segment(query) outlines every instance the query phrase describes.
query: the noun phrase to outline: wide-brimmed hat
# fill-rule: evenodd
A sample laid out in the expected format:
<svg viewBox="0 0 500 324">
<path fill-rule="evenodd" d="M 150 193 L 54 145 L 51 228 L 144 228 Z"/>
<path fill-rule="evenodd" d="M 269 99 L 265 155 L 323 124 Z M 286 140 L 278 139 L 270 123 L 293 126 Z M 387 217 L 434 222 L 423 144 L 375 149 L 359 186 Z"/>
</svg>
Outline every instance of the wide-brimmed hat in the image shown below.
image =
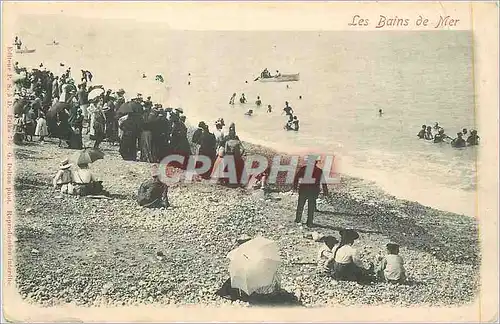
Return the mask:
<svg viewBox="0 0 500 324">
<path fill-rule="evenodd" d="M 201 128 L 205 128 L 203 127 L 207 126 L 204 121 L 200 121 L 202 122 L 199 122 L 198 127 Z"/>
<path fill-rule="evenodd" d="M 391 250 L 398 249 L 399 249 L 399 245 L 395 243 L 387 243 L 386 246 L 386 248 Z"/>
<path fill-rule="evenodd" d="M 175 108 L 175 111 L 177 111 L 182 114 L 183 113 L 183 109 L 179 107 L 180 108 Z"/>
<path fill-rule="evenodd" d="M 350 229 L 342 229 L 344 230 L 340 230 L 339 233 L 343 239 L 344 238 L 346 240 L 355 240 L 359 238 L 359 234 L 354 230 Z"/>
<path fill-rule="evenodd" d="M 122 88 L 119 89 L 115 92 L 118 94 L 124 94 L 125 92 L 126 91 Z"/>
<path fill-rule="evenodd" d="M 66 169 L 70 168 L 73 165 L 69 163 L 69 159 L 67 158 L 63 160 L 60 165 L 59 168 L 63 170 Z"/>
<path fill-rule="evenodd" d="M 330 242 L 334 242 L 334 244 L 336 244 L 338 243 L 338 239 L 335 237 L 331 235 L 325 235 L 318 238 L 317 242 L 324 242 L 322 243 Z"/>
</svg>

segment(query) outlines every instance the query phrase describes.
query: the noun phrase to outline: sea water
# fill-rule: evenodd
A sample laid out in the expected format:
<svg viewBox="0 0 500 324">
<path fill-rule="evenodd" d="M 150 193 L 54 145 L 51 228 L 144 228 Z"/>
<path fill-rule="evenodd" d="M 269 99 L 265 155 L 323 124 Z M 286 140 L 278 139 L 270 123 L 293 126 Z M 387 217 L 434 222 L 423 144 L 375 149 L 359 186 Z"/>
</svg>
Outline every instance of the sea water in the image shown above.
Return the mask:
<svg viewBox="0 0 500 324">
<path fill-rule="evenodd" d="M 51 70 L 62 71 L 70 65 L 77 80 L 81 67 L 93 72 L 96 83 L 115 88 L 124 87 L 129 98 L 139 92 L 166 106 L 182 107 L 193 126 L 203 120 L 212 127 L 216 118 L 223 117 L 227 124 L 234 121 L 241 139 L 288 152 L 312 148 L 326 154 L 334 154 L 339 158 L 339 172 L 374 181 L 389 193 L 402 198 L 418 201 L 422 204 L 471 216 L 475 216 L 476 167 L 477 147 L 454 149 L 448 144 L 435 144 L 416 138 L 422 124 L 433 125 L 437 121 L 452 138 L 463 128 L 476 129 L 475 118 L 471 33 L 464 31 L 405 32 L 401 31 L 369 31 L 365 32 L 321 31 L 313 32 L 181 31 L 122 23 L 74 21 L 70 24 L 59 24 L 55 18 L 49 23 L 33 18 L 21 27 L 19 34 L 26 45 L 37 49 L 36 53 L 16 56 L 15 60 L 35 68 L 41 62 Z M 300 81 L 287 83 L 262 83 L 254 80 L 264 68 L 283 73 L 300 73 Z M 300 122 L 300 132 L 288 132 L 282 129 L 286 119 L 282 112 L 285 101 L 289 102 Z M 234 106 L 227 103 L 234 91 L 237 95 Z M 243 92 L 249 103 L 242 105 L 238 100 Z M 161 83 L 154 80 L 156 74 L 161 74 L 166 82 Z M 254 109 L 253 117 L 243 116 L 248 109 Z M 46 46 L 54 39 L 60 42 L 60 46 Z M 262 101 L 260 108 L 254 105 L 258 95 Z M 266 113 L 269 104 L 274 108 L 272 113 Z"/>
</svg>

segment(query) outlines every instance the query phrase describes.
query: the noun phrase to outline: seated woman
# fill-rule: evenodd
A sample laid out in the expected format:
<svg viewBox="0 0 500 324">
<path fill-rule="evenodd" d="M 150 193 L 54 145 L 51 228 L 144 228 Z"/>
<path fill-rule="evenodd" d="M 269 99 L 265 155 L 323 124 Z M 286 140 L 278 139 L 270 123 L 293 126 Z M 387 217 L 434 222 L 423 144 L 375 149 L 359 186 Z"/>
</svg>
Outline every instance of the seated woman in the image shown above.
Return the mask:
<svg viewBox="0 0 500 324">
<path fill-rule="evenodd" d="M 78 168 L 73 173 L 73 181 L 74 191 L 76 195 L 84 196 L 89 195 L 110 195 L 107 191 L 103 190 L 102 181 L 97 181 L 90 171 L 87 164 L 78 164 Z"/>
<path fill-rule="evenodd" d="M 331 273 L 332 269 L 333 262 L 328 263 L 332 259 L 334 252 L 333 250 L 338 243 L 339 243 L 337 239 L 333 236 L 328 235 L 318 239 L 321 244 L 317 257 L 318 269 L 320 273 Z"/>
<path fill-rule="evenodd" d="M 72 183 L 73 179 L 72 177 L 72 173 L 70 169 L 72 165 L 69 163 L 69 159 L 66 159 L 62 161 L 59 167 L 59 171 L 56 174 L 52 181 L 54 190 L 60 190 L 61 193 L 69 194 L 73 194 L 73 188 Z"/>
<path fill-rule="evenodd" d="M 166 208 L 170 206 L 167 195 L 168 191 L 168 186 L 164 183 L 159 180 L 159 176 L 157 173 L 153 173 L 152 179 L 145 180 L 140 186 L 138 192 L 138 196 L 137 200 L 139 205 L 144 207 L 151 208 L 159 208 L 163 207 Z"/>
<path fill-rule="evenodd" d="M 236 300 L 240 300 L 248 302 L 252 304 L 262 304 L 266 305 L 273 304 L 297 304 L 299 303 L 296 296 L 280 288 L 280 279 L 278 274 L 276 273 L 273 278 L 272 283 L 266 286 L 259 288 L 249 295 L 241 290 L 236 288 L 233 288 L 231 284 L 231 278 L 229 278 L 224 282 L 222 286 L 216 293 L 220 297 L 234 301 Z M 237 239 L 236 243 L 234 246 L 233 250 L 252 239 L 248 235 L 243 235 Z"/>
<path fill-rule="evenodd" d="M 373 277 L 374 264 L 370 263 L 370 267 L 366 267 L 362 260 L 358 257 L 357 250 L 352 247 L 355 240 L 359 238 L 359 234 L 355 231 L 350 229 L 340 230 L 341 241 L 334 249 L 332 258 L 326 263 L 329 264 L 333 263 L 333 267 L 332 276 L 337 280 L 363 282 L 372 281 Z"/>
</svg>

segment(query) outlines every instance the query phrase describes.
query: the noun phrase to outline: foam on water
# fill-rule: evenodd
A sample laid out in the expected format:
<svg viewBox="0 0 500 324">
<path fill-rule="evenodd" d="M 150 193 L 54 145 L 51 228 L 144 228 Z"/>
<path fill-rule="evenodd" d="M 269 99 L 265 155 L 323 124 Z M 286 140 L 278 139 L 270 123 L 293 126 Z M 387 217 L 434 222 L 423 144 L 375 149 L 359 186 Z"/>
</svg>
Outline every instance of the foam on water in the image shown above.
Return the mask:
<svg viewBox="0 0 500 324">
<path fill-rule="evenodd" d="M 92 70 L 96 82 L 114 88 L 124 87 L 129 98 L 139 92 L 167 106 L 183 107 L 192 125 L 203 119 L 211 126 L 218 117 L 224 117 L 227 124 L 234 120 L 240 137 L 244 140 L 288 152 L 313 147 L 341 157 L 341 172 L 374 181 L 391 194 L 445 210 L 474 216 L 476 183 L 475 174 L 476 148 L 456 150 L 447 145 L 432 144 L 415 138 L 421 125 L 439 121 L 451 136 L 464 127 L 474 128 L 474 116 L 470 34 L 466 32 L 352 32 L 302 32 L 296 33 L 274 32 L 213 32 L 147 31 L 131 29 L 117 37 L 116 26 L 78 25 L 78 21 L 60 25 L 52 19 L 50 34 L 39 34 L 40 27 L 46 24 L 31 19 L 20 35 L 25 43 L 37 48 L 37 53 L 15 57 L 21 65 L 36 66 L 41 62 L 49 69 L 65 70 L 58 62 L 64 62 L 72 68 L 77 77 L 80 68 Z M 262 83 L 252 81 L 264 67 L 284 73 L 301 73 L 301 80 L 290 84 L 288 89 L 284 83 Z M 301 128 L 298 133 L 283 131 L 285 117 L 280 114 L 286 99 L 299 117 Z M 243 91 L 249 103 L 245 105 L 238 104 L 238 98 Z M 234 91 L 238 95 L 234 106 L 228 105 L 229 98 Z M 60 42 L 61 46 L 43 46 L 54 38 Z M 154 82 L 155 74 L 164 75 L 165 83 Z M 242 115 L 249 109 L 254 109 L 255 115 L 249 118 Z M 264 104 L 257 108 L 254 103 L 259 95 Z M 269 103 L 275 110 L 270 114 L 265 112 Z M 383 109 L 384 115 L 379 118 L 377 109 Z M 69 30 L 78 30 L 79 39 Z M 149 78 L 141 78 L 143 71 Z"/>
</svg>

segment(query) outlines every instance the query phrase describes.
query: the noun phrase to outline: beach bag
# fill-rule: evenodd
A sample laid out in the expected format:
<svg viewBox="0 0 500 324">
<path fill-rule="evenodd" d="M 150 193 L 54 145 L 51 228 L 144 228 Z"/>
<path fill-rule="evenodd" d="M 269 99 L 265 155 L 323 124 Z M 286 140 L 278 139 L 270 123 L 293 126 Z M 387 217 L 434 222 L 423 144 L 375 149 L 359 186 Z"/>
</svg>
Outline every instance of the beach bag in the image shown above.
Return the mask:
<svg viewBox="0 0 500 324">
<path fill-rule="evenodd" d="M 238 158 L 241 157 L 241 144 L 239 140 L 232 139 L 227 141 L 225 146 L 224 153 L 226 155 L 232 155 L 236 157 L 234 158 Z"/>
</svg>

